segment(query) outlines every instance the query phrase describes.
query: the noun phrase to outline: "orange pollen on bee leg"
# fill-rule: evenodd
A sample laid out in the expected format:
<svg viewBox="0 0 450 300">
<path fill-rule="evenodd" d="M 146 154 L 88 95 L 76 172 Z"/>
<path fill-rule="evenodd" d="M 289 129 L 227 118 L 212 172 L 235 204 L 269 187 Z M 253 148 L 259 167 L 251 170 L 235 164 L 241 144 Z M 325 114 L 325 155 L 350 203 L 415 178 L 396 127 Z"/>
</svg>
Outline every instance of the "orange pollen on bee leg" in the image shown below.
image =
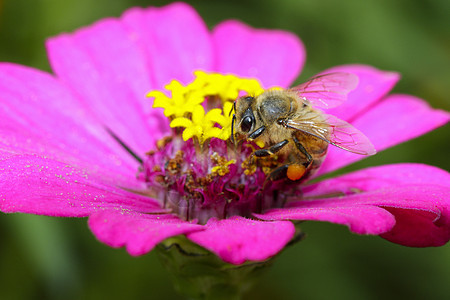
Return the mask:
<svg viewBox="0 0 450 300">
<path fill-rule="evenodd" d="M 306 168 L 302 165 L 296 164 L 292 164 L 294 165 L 290 165 L 287 170 L 287 176 L 290 180 L 294 181 L 299 179 L 305 174 L 306 170 Z"/>
</svg>

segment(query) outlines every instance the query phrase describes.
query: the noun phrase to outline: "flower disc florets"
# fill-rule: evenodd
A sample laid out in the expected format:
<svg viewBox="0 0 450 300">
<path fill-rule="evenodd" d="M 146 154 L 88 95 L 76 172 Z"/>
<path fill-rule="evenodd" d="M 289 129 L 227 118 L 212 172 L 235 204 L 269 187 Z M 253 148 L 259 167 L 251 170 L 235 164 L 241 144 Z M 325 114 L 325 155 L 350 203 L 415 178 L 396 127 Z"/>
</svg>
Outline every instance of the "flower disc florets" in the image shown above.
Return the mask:
<svg viewBox="0 0 450 300">
<path fill-rule="evenodd" d="M 170 125 L 173 129 L 172 136 L 167 136 L 158 142 L 157 149 L 148 153 L 139 177 L 146 182 L 151 193 L 163 201 L 162 205 L 186 220 L 196 219 L 202 224 L 212 217 L 221 219 L 236 215 L 251 217 L 252 212 L 260 212 L 265 209 L 282 206 L 285 200 L 281 197 L 274 196 L 276 185 L 266 185 L 266 176 L 278 163 L 278 157 L 258 158 L 251 155 L 257 146 L 245 141 L 237 146 L 230 141 L 233 101 L 241 94 L 257 95 L 264 91 L 257 80 L 240 78 L 233 75 L 209 74 L 197 70 L 195 80 L 186 87 L 174 80 L 165 88 L 171 92 L 171 98 L 160 91 L 152 91 L 147 96 L 155 98 L 154 107 L 164 108 L 164 113 L 170 120 Z"/>
</svg>

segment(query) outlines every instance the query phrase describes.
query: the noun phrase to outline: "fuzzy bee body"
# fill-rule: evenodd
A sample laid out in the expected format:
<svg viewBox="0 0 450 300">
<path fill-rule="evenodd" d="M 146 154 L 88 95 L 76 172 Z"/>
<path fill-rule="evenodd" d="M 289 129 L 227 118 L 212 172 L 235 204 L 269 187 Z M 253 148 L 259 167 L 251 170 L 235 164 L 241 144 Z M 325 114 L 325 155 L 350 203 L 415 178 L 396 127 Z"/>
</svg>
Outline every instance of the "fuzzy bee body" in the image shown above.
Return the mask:
<svg viewBox="0 0 450 300">
<path fill-rule="evenodd" d="M 343 73 L 333 73 L 316 77 L 297 87 L 285 90 L 269 90 L 264 92 L 256 97 L 246 96 L 239 98 L 235 101 L 232 128 L 232 139 L 238 138 L 258 142 L 263 142 L 266 148 L 257 150 L 252 154 L 258 157 L 268 156 L 275 154 L 282 158 L 282 164 L 273 170 L 269 177 L 271 180 L 288 179 L 293 181 L 306 179 L 314 175 L 325 159 L 329 144 L 333 145 L 348 151 L 360 154 L 369 155 L 376 153 L 374 147 L 365 136 L 346 122 L 325 113 L 315 107 L 329 108 L 340 104 L 346 99 L 347 93 L 355 87 L 357 80 L 354 75 Z M 327 95 L 332 103 L 328 104 Z"/>
</svg>

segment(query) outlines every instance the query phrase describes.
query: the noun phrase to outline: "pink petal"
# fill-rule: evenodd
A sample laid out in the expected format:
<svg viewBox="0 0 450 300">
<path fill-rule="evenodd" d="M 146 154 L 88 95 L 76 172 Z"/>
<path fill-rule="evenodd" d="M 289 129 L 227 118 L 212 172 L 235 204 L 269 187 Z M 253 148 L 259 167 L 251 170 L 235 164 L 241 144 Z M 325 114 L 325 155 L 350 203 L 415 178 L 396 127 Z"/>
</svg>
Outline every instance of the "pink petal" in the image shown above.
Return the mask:
<svg viewBox="0 0 450 300">
<path fill-rule="evenodd" d="M 428 211 L 439 217 L 443 208 L 444 210 L 447 204 L 444 196 L 450 191 L 449 187 L 437 185 L 425 184 L 416 184 L 414 185 L 395 185 L 377 190 L 365 192 L 357 191 L 353 194 L 344 196 L 337 196 L 326 198 L 326 194 L 323 198 L 312 200 L 300 200 L 289 203 L 287 207 L 338 207 L 358 205 L 370 205 L 408 209 Z"/>
<path fill-rule="evenodd" d="M 450 239 L 450 189 L 447 182 L 447 187 L 440 186 L 420 185 L 407 187 L 398 191 L 395 199 L 384 199 L 377 204 L 383 207 L 395 216 L 396 224 L 394 229 L 380 236 L 392 242 L 411 247 L 420 247 L 441 246 L 447 243 Z M 428 204 L 429 208 L 425 208 Z"/>
<path fill-rule="evenodd" d="M 407 185 L 393 186 L 370 192 L 364 192 L 337 198 L 326 198 L 314 200 L 303 200 L 290 203 L 289 208 L 271 210 L 256 217 L 266 220 L 318 220 L 347 225 L 351 231 L 360 234 L 385 234 L 388 239 L 396 243 L 413 246 L 430 246 L 441 245 L 450 240 L 450 188 L 446 186 L 426 184 Z M 408 226 L 415 222 L 422 225 L 422 229 L 417 231 L 416 225 Z"/>
<path fill-rule="evenodd" d="M 0 129 L 0 159 L 6 159 L 14 156 L 27 155 L 31 156 L 36 155 L 59 161 L 88 170 L 90 173 L 98 175 L 102 174 L 111 178 L 115 178 L 116 182 L 130 187 L 136 184 L 136 170 L 120 162 L 121 157 L 106 151 L 99 153 L 104 156 L 94 161 L 95 157 L 85 155 L 77 148 L 68 146 L 62 142 L 51 138 L 39 136 L 35 133 L 27 132 L 27 127 L 22 127 L 7 117 L 1 120 L 8 124 Z M 10 128 L 11 124 L 14 127 Z"/>
<path fill-rule="evenodd" d="M 59 78 L 73 90 L 79 97 L 85 110 L 91 110 L 101 120 L 104 126 L 110 129 L 130 146 L 136 152 L 143 153 L 151 148 L 156 138 L 161 135 L 162 123 L 158 116 L 152 118 L 151 102 L 146 98 L 146 94 L 152 87 L 150 81 L 151 73 L 146 64 L 146 57 L 134 41 L 133 35 L 128 32 L 122 23 L 114 19 L 105 19 L 89 27 L 79 30 L 72 34 L 64 34 L 51 39 L 47 43 L 47 49 L 52 68 Z"/>
<path fill-rule="evenodd" d="M 392 242 L 406 246 L 413 247 L 420 247 L 441 246 L 446 244 L 450 239 L 450 214 L 448 210 L 445 213 L 445 217 L 441 217 L 437 222 L 434 214 L 399 208 L 395 208 L 387 207 L 386 209 L 396 216 L 396 226 L 390 231 L 380 236 Z M 449 196 L 447 193 L 447 199 Z"/>
<path fill-rule="evenodd" d="M 395 220 L 394 216 L 384 209 L 378 207 L 365 205 L 339 206 L 339 204 L 327 206 L 319 202 L 315 205 L 317 203 L 311 203 L 305 202 L 305 207 L 286 208 L 271 210 L 264 214 L 255 214 L 255 216 L 263 220 L 297 220 L 324 221 L 347 226 L 353 232 L 360 234 L 368 234 L 377 235 L 389 231 L 395 224 Z"/>
<path fill-rule="evenodd" d="M 213 55 L 211 39 L 207 28 L 202 19 L 193 8 L 183 3 L 175 3 L 159 8 L 142 9 L 138 8 L 131 9 L 124 13 L 122 20 L 133 40 L 143 51 L 146 57 L 145 63 L 147 67 L 151 72 L 154 87 L 160 89 L 174 79 L 187 83 L 192 80 L 193 71 L 198 70 L 211 70 L 213 61 Z"/>
<path fill-rule="evenodd" d="M 160 212 L 161 208 L 157 202 L 153 199 L 128 192 L 117 187 L 118 182 L 113 178 L 102 177 L 101 179 L 85 170 L 47 158 L 30 155 L 16 155 L 0 161 L 0 210 L 7 213 L 18 212 L 53 216 L 76 217 L 84 217 L 94 212 L 108 208 L 123 210 L 133 210 L 143 212 Z"/>
<path fill-rule="evenodd" d="M 412 96 L 396 94 L 389 96 L 368 111 L 361 115 L 351 124 L 365 134 L 373 144 L 378 152 L 405 141 L 415 138 L 447 123 L 450 118 L 450 114 L 444 111 L 431 108 L 427 103 L 420 99 Z M 329 151 L 325 160 L 317 175 L 327 173 L 364 158 L 366 156 L 359 155 L 330 146 Z"/>
<path fill-rule="evenodd" d="M 338 107 L 328 110 L 326 112 L 348 122 L 351 122 L 358 116 L 383 98 L 394 86 L 398 81 L 400 77 L 398 73 L 382 71 L 370 66 L 364 65 L 344 65 L 340 66 L 336 66 L 321 72 L 323 74 L 337 72 L 352 73 L 358 76 L 358 87 L 348 94 L 347 101 Z"/>
<path fill-rule="evenodd" d="M 172 215 L 165 214 L 159 215 L 144 214 L 135 212 L 106 210 L 96 213 L 90 216 L 88 224 L 91 230 L 98 239 L 109 246 L 117 248 L 125 246 L 128 252 L 132 255 L 142 255 L 148 252 L 154 248 L 156 244 L 167 238 L 178 235 L 202 230 L 203 226 L 183 221 Z"/>
<path fill-rule="evenodd" d="M 368 168 L 337 177 L 321 181 L 317 183 L 301 188 L 305 198 L 312 197 L 318 197 L 329 194 L 331 195 L 336 193 L 351 194 L 363 191 L 372 191 L 384 188 L 388 188 L 393 186 L 408 185 L 415 185 L 424 184 L 450 186 L 450 174 L 446 171 L 433 166 L 411 163 L 402 163 Z"/>
<path fill-rule="evenodd" d="M 228 219 L 218 220 L 211 218 L 205 226 L 206 230 L 187 234 L 188 238 L 198 244 L 215 253 L 225 261 L 234 264 L 239 264 L 243 263 L 247 260 L 258 261 L 264 260 L 278 253 L 292 238 L 295 232 L 295 226 L 290 222 L 264 222 L 252 220 L 236 216 Z"/>
<path fill-rule="evenodd" d="M 237 21 L 227 21 L 218 25 L 213 32 L 213 41 L 217 55 L 216 70 L 223 73 L 232 73 L 240 76 L 257 78 L 266 87 L 276 86 L 287 87 L 296 79 L 300 72 L 305 60 L 305 52 L 304 47 L 300 40 L 294 35 L 283 31 L 271 30 L 259 30 L 251 28 Z"/>
<path fill-rule="evenodd" d="M 0 147 L 16 153 L 40 153 L 48 156 L 52 150 L 55 156 L 57 151 L 70 157 L 85 161 L 100 167 L 133 176 L 138 164 L 123 149 L 119 144 L 108 135 L 100 122 L 83 109 L 78 98 L 55 78 L 44 72 L 18 65 L 3 63 L 0 66 L 0 126 L 1 130 Z"/>
</svg>

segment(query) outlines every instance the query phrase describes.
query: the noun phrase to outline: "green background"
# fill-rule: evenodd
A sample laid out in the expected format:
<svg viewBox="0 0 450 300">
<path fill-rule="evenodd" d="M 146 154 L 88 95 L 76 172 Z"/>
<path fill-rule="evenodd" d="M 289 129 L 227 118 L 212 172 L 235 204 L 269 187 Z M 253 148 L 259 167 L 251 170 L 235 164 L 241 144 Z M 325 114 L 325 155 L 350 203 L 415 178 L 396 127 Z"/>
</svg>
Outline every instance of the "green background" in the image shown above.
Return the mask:
<svg viewBox="0 0 450 300">
<path fill-rule="evenodd" d="M 241 20 L 255 27 L 276 28 L 295 32 L 305 42 L 308 58 L 299 82 L 322 70 L 338 64 L 357 63 L 369 64 L 381 69 L 399 71 L 403 78 L 393 91 L 419 96 L 435 107 L 450 110 L 450 0 L 432 0 L 304 1 L 286 0 L 268 1 L 246 0 L 211 1 L 189 1 L 199 12 L 210 28 L 223 20 L 233 18 Z M 179 299 L 172 288 L 168 275 L 153 253 L 138 258 L 129 256 L 123 249 L 112 249 L 96 241 L 88 229 L 85 219 L 66 219 L 21 215 L 2 215 L 0 217 L 0 298 L 5 299 Z M 362 299 L 399 298 L 403 299 L 446 298 L 450 295 L 450 246 L 422 249 L 408 248 L 390 243 L 378 237 L 355 236 L 344 227 L 330 224 L 309 222 L 301 226 L 308 235 L 305 240 L 289 248 L 280 255 L 271 269 L 245 298 L 252 299 Z M 126 9 L 132 6 L 164 5 L 170 1 L 120 0 L 0 0 L 0 61 L 11 61 L 49 71 L 44 46 L 45 38 L 66 31 L 72 31 L 107 16 L 118 16 Z M 400 162 L 421 162 L 449 169 L 449 125 L 424 136 L 380 153 L 350 167 L 346 171 L 372 165 Z"/>
</svg>

